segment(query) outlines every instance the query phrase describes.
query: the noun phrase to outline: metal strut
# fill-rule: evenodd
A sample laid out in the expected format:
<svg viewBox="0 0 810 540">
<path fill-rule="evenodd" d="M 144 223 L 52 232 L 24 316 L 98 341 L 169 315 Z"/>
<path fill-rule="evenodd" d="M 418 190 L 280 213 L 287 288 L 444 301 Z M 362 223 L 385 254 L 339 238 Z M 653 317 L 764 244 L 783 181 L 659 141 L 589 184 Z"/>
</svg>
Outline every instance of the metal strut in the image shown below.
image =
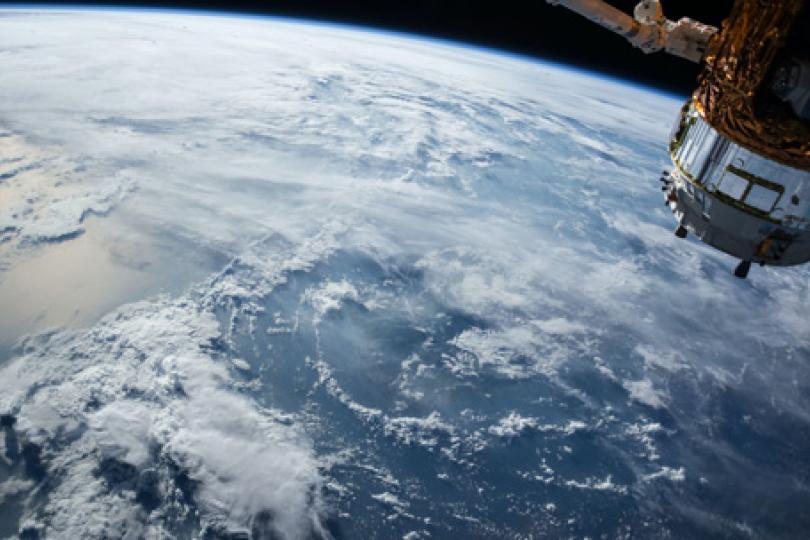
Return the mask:
<svg viewBox="0 0 810 540">
<path fill-rule="evenodd" d="M 668 20 L 664 16 L 659 0 L 643 0 L 636 6 L 633 17 L 601 0 L 546 0 L 551 5 L 561 5 L 618 34 L 623 36 L 632 44 L 646 53 L 664 51 L 697 63 L 701 61 L 706 50 L 710 37 L 717 32 L 717 28 L 703 24 L 685 17 L 677 21 Z"/>
</svg>

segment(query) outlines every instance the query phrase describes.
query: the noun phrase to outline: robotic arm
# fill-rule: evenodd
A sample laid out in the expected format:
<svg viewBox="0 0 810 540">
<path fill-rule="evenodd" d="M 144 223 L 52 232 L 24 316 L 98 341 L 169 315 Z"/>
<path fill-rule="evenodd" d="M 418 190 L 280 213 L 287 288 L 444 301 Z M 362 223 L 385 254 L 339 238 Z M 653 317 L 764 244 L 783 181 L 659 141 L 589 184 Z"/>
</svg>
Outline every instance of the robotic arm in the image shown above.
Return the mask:
<svg viewBox="0 0 810 540">
<path fill-rule="evenodd" d="M 676 22 L 665 19 L 659 0 L 643 0 L 635 7 L 634 18 L 601 0 L 546 0 L 550 5 L 561 5 L 618 34 L 622 35 L 636 47 L 647 53 L 663 50 L 671 54 L 696 62 L 700 62 L 706 49 L 709 39 L 717 32 L 717 28 L 703 24 L 685 17 Z"/>
</svg>

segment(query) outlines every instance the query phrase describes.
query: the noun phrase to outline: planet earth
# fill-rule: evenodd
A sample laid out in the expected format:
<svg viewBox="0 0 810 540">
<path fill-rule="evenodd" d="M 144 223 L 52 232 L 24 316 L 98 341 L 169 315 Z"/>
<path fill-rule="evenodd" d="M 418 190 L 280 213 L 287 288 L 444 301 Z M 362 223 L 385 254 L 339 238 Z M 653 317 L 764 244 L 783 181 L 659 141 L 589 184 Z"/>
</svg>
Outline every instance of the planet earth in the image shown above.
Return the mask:
<svg viewBox="0 0 810 540">
<path fill-rule="evenodd" d="M 0 533 L 0 537 L 53 538 L 805 538 L 810 534 L 810 276 L 807 268 L 756 268 L 745 282 L 729 276 L 734 260 L 696 241 L 677 239 L 658 185 L 671 125 L 686 98 L 561 64 L 429 38 L 316 22 L 207 13 L 131 10 L 19 9 L 0 10 Z"/>
</svg>

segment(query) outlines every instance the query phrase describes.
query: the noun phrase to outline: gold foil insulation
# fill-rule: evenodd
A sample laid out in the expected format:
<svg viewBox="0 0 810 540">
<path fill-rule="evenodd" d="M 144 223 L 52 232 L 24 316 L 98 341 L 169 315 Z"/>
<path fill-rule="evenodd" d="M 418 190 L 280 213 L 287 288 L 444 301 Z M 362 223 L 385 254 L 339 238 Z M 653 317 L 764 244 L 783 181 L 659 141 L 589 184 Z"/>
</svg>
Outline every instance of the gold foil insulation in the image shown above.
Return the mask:
<svg viewBox="0 0 810 540">
<path fill-rule="evenodd" d="M 698 110 L 713 127 L 738 144 L 785 165 L 810 171 L 810 126 L 795 115 L 786 103 L 782 102 L 771 92 L 769 78 L 775 65 L 788 54 L 791 32 L 810 32 L 810 28 L 795 23 L 802 9 L 804 0 L 736 0 L 729 17 L 724 21 L 721 29 L 710 41 L 705 57 L 704 68 L 699 78 L 699 86 L 693 96 Z"/>
</svg>

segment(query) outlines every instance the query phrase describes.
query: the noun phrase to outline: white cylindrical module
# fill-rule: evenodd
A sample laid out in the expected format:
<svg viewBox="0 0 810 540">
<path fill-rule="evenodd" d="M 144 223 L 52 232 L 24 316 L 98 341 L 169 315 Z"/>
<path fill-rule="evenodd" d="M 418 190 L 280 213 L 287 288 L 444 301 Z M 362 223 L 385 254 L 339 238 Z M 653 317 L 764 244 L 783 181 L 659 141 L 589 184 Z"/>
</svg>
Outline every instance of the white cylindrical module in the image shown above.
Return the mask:
<svg viewBox="0 0 810 540">
<path fill-rule="evenodd" d="M 667 200 L 679 224 L 703 241 L 744 261 L 783 266 L 799 264 L 810 261 L 810 172 L 787 166 L 744 148 L 713 128 L 704 118 L 694 103 L 690 102 L 684 108 L 675 128 L 670 144 L 670 154 L 675 167 L 670 176 L 672 181 L 667 192 Z"/>
</svg>

